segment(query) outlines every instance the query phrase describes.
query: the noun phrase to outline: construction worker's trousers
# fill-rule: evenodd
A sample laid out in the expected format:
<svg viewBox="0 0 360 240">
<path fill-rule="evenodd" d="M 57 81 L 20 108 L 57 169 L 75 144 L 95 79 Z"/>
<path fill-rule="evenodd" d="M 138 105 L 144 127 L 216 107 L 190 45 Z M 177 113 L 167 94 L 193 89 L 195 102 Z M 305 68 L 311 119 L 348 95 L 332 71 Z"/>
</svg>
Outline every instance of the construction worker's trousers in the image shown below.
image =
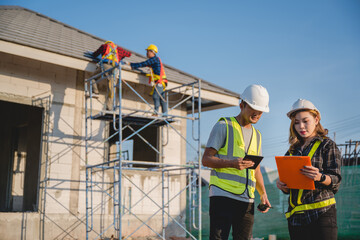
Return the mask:
<svg viewBox="0 0 360 240">
<path fill-rule="evenodd" d="M 209 210 L 210 216 L 210 240 L 227 240 L 232 227 L 232 234 L 234 240 L 248 240 L 252 238 L 252 232 L 254 221 L 254 203 L 248 203 L 225 197 L 218 196 L 210 197 L 210 206 Z"/>
<path fill-rule="evenodd" d="M 305 226 L 293 226 L 288 223 L 288 227 L 291 240 L 304 240 L 302 239 L 311 240 L 336 240 L 338 231 L 337 224 L 337 217 L 336 208 L 334 204 L 329 210 L 324 213 L 320 215 L 318 219 Z"/>
<path fill-rule="evenodd" d="M 114 85 L 118 84 L 119 75 L 119 71 L 117 68 L 113 71 L 111 71 L 107 73 L 106 72 L 107 84 L 106 107 L 107 110 L 113 110 L 113 100 L 117 89 L 114 89 Z M 103 70 L 102 70 L 100 66 L 99 65 L 94 73 L 94 75 L 103 72 L 101 71 L 106 71 L 113 67 L 111 64 L 103 63 Z M 93 89 L 93 93 L 99 94 L 99 92 L 98 87 L 96 83 L 96 79 L 92 79 Z M 118 102 L 117 100 L 116 103 Z"/>
<path fill-rule="evenodd" d="M 154 105 L 154 107 L 157 113 L 159 110 L 160 104 L 162 108 L 162 112 L 165 113 L 167 112 L 167 105 L 165 101 L 162 99 L 165 99 L 165 95 L 164 90 L 162 84 L 156 84 L 152 97 L 153 97 Z M 160 96 L 161 94 L 161 98 Z"/>
</svg>

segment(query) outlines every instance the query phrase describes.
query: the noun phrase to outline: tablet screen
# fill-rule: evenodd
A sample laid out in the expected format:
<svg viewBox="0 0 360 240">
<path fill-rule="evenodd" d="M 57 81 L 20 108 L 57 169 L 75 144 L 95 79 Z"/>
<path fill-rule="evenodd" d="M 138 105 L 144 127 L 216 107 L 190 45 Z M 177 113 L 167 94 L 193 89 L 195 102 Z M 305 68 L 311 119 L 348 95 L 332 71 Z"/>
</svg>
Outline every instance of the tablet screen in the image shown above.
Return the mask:
<svg viewBox="0 0 360 240">
<path fill-rule="evenodd" d="M 249 155 L 244 155 L 246 156 L 242 159 L 246 160 L 250 160 L 254 162 L 254 165 L 253 166 L 248 168 L 249 169 L 256 169 L 256 168 L 259 164 L 263 158 L 263 156 Z"/>
</svg>

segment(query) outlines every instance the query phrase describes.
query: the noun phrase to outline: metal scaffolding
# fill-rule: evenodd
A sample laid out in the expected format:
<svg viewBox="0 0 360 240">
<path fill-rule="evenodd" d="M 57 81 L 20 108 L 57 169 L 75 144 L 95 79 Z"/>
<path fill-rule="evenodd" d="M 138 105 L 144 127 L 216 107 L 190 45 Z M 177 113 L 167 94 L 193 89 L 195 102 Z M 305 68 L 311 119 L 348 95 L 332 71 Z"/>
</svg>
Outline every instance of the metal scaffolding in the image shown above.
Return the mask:
<svg viewBox="0 0 360 240">
<path fill-rule="evenodd" d="M 346 166 L 359 165 L 359 159 L 360 151 L 359 144 L 360 146 L 360 141 L 356 141 L 348 140 L 350 141 L 346 141 L 345 144 L 339 144 L 338 147 L 345 151 L 344 152 L 342 155 L 342 166 Z"/>
<path fill-rule="evenodd" d="M 165 91 L 165 99 L 169 109 L 167 113 L 160 114 L 156 112 L 151 104 L 133 87 L 126 81 L 121 78 L 121 63 L 114 67 L 91 77 L 85 80 L 85 140 L 86 182 L 86 239 L 102 239 L 108 230 L 114 231 L 117 239 L 126 239 L 131 237 L 142 228 L 146 228 L 160 239 L 168 239 L 166 228 L 170 222 L 183 230 L 187 237 L 194 239 L 201 239 L 201 154 L 200 131 L 201 97 L 201 79 Z M 179 135 L 183 141 L 197 153 L 197 161 L 185 164 L 168 164 L 163 162 L 164 156 L 163 148 L 169 140 L 169 130 Z M 105 155 L 103 161 L 95 163 L 89 160 L 89 155 L 94 148 L 93 133 L 93 121 L 104 121 L 108 123 L 107 127 L 113 129 L 114 133 L 108 136 L 99 144 L 104 144 L 109 149 L 110 141 L 116 142 L 116 154 L 109 157 Z M 124 158 L 123 143 L 135 136 L 139 137 L 157 154 L 159 161 L 155 162 L 134 161 Z M 112 84 L 113 104 L 113 109 L 97 111 L 94 110 L 92 89 L 94 82 L 98 83 L 104 79 Z M 176 216 L 172 215 L 170 204 L 188 190 L 188 197 L 187 208 L 190 209 L 189 216 L 190 225 L 186 227 Z M 162 180 L 146 191 L 142 188 L 127 175 L 133 171 L 142 171 L 155 174 Z M 143 110 L 124 106 L 122 102 L 123 98 L 122 91 L 124 87 L 128 88 L 144 103 L 152 110 Z M 159 147 L 153 146 L 141 135 L 141 131 L 152 126 L 159 126 L 161 134 Z M 137 205 L 144 200 L 152 202 L 158 208 L 146 219 L 142 218 L 131 210 Z M 182 119 L 191 121 L 193 144 L 171 124 Z M 185 187 L 181 186 L 178 192 L 171 194 L 170 178 L 175 176 L 183 176 L 186 181 Z M 129 234 L 123 236 L 125 217 L 139 220 L 140 225 Z M 173 109 L 190 102 L 191 113 L 186 116 L 171 114 Z M 169 98 L 183 89 L 191 90 L 191 94 L 185 95 L 173 106 L 169 106 Z M 161 214 L 161 230 L 157 230 L 148 222 Z M 130 191 L 126 196 L 125 190 L 132 191 L 139 191 L 143 197 L 133 204 Z M 160 202 L 154 199 L 153 192 L 157 188 L 161 188 Z M 126 137 L 122 134 L 125 129 L 129 129 L 132 133 Z M 124 181 L 134 187 L 124 190 Z M 140 125 L 139 129 L 132 128 L 131 124 Z M 168 140 L 164 143 L 164 134 L 166 130 Z M 198 236 L 194 236 L 192 229 L 196 229 Z M 105 216 L 111 212 L 111 219 Z M 157 115 L 153 116 L 154 111 Z"/>
</svg>

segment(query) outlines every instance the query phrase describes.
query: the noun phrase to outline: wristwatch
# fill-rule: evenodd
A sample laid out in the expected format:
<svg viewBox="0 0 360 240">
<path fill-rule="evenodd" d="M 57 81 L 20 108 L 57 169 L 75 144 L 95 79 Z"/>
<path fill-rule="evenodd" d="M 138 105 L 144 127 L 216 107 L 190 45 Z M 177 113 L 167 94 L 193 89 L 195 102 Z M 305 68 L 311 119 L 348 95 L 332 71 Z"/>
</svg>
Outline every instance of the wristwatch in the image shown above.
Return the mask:
<svg viewBox="0 0 360 240">
<path fill-rule="evenodd" d="M 326 175 L 324 174 L 322 174 L 320 180 L 316 182 L 319 182 L 320 183 L 325 181 L 326 179 Z"/>
</svg>

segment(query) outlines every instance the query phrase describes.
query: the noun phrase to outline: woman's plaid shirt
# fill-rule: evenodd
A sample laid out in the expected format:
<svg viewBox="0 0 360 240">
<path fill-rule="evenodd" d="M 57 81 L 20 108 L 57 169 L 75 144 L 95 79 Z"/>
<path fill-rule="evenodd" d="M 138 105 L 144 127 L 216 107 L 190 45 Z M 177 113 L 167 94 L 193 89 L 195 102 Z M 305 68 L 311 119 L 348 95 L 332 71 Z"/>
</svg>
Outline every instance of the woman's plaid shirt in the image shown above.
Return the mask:
<svg viewBox="0 0 360 240">
<path fill-rule="evenodd" d="M 324 139 L 319 137 L 315 137 L 308 146 L 304 147 L 302 151 L 300 147 L 296 148 L 292 155 L 297 156 L 307 156 L 315 142 L 320 139 L 321 143 L 311 159 L 312 166 L 318 168 L 320 172 L 330 176 L 331 180 L 331 184 L 328 186 L 315 182 L 315 190 L 304 190 L 301 200 L 303 204 L 318 202 L 328 199 L 333 198 L 339 188 L 341 180 L 341 173 L 340 169 L 341 163 L 341 154 L 334 141 L 328 138 Z M 291 225 L 296 226 L 301 226 L 306 225 L 318 219 L 320 215 L 324 213 L 333 206 L 328 206 L 318 209 L 304 211 L 304 213 L 298 214 L 293 214 L 288 220 Z M 296 204 L 299 190 L 295 189 L 291 189 L 293 198 L 288 200 Z M 289 203 L 289 210 L 292 209 Z M 288 151 L 285 155 L 289 155 Z"/>
</svg>

